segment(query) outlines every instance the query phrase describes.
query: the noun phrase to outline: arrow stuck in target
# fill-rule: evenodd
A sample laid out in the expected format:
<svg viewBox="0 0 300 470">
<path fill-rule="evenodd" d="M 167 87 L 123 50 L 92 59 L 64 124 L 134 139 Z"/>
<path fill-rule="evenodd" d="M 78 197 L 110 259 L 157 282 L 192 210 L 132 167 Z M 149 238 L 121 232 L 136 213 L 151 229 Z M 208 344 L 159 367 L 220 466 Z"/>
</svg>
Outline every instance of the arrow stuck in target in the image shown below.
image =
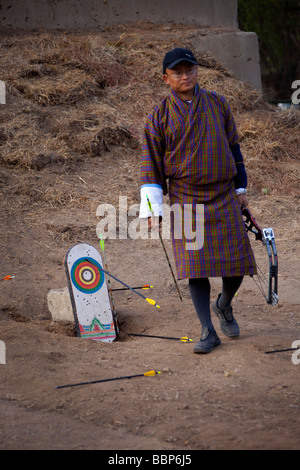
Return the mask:
<svg viewBox="0 0 300 470">
<path fill-rule="evenodd" d="M 146 290 L 154 287 L 150 285 L 144 285 L 142 286 L 134 287 L 131 289 L 142 289 Z M 119 291 L 128 290 L 128 288 L 126 287 L 122 288 L 113 288 L 112 291 Z"/>
<path fill-rule="evenodd" d="M 155 300 L 151 299 L 146 297 L 135 289 L 131 287 L 113 275 L 106 270 L 103 269 L 100 265 L 96 265 L 89 260 L 90 259 L 86 259 L 84 260 L 92 264 L 109 276 L 116 280 L 116 281 L 120 283 L 141 297 L 145 300 L 150 304 L 156 306 L 157 308 L 161 308 L 160 307 L 156 302 Z"/>
</svg>

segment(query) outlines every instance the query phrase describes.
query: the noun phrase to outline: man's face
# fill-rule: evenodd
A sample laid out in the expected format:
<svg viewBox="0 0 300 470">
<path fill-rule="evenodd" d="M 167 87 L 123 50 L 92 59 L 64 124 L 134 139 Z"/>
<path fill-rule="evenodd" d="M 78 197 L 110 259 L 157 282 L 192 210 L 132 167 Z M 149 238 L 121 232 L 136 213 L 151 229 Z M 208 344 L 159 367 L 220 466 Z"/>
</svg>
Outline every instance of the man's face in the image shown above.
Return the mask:
<svg viewBox="0 0 300 470">
<path fill-rule="evenodd" d="M 194 65 L 188 62 L 181 62 L 172 69 L 166 69 L 166 72 L 163 76 L 163 80 L 179 95 L 188 95 L 192 94 L 197 83 L 197 66 Z"/>
</svg>

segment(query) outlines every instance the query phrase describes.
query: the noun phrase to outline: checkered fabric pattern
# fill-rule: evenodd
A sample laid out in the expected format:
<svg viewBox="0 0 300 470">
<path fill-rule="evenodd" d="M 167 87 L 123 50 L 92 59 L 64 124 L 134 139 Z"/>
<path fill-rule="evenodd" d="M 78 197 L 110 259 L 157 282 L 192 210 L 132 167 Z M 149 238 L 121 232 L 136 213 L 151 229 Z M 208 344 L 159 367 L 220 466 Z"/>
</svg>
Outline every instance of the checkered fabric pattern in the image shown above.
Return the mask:
<svg viewBox="0 0 300 470">
<path fill-rule="evenodd" d="M 142 152 L 141 184 L 159 184 L 166 191 L 168 179 L 168 190 L 171 205 L 178 203 L 183 208 L 185 204 L 192 204 L 195 214 L 197 204 L 204 204 L 204 244 L 200 250 L 187 250 L 185 232 L 183 227 L 183 238 L 174 240 L 174 223 L 171 223 L 173 246 L 178 278 L 188 278 L 251 275 L 256 274 L 256 265 L 234 190 L 234 178 L 237 173 L 236 163 L 230 148 L 238 144 L 238 136 L 234 119 L 226 99 L 220 94 L 201 89 L 197 86 L 191 103 L 184 102 L 173 92 L 154 108 L 145 123 Z"/>
</svg>

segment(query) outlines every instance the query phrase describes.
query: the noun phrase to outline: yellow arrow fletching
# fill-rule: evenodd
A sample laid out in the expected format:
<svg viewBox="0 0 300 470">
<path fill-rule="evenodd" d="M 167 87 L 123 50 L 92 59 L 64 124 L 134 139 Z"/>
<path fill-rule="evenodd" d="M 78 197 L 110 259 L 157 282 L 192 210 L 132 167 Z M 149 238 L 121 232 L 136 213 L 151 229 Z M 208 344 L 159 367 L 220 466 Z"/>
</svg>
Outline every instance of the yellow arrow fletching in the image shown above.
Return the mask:
<svg viewBox="0 0 300 470">
<path fill-rule="evenodd" d="M 152 305 L 157 306 L 155 307 L 160 308 L 160 306 L 156 304 L 155 300 L 148 298 L 146 298 L 147 302 L 151 304 Z"/>
<path fill-rule="evenodd" d="M 188 338 L 187 335 L 186 337 L 182 337 L 181 336 L 180 341 L 185 342 L 192 342 L 193 340 Z"/>
<path fill-rule="evenodd" d="M 156 374 L 160 374 L 160 371 L 156 372 L 155 370 L 151 370 L 149 371 L 145 373 L 144 372 L 144 376 L 155 376 Z"/>
</svg>

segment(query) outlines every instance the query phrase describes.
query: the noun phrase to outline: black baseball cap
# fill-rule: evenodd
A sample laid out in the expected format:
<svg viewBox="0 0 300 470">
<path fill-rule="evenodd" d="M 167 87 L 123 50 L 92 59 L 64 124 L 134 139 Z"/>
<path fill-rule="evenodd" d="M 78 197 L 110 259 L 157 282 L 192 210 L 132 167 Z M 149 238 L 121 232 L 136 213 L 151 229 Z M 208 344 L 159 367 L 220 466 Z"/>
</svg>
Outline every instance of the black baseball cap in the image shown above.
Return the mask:
<svg viewBox="0 0 300 470">
<path fill-rule="evenodd" d="M 172 50 L 166 53 L 166 54 L 163 61 L 163 73 L 165 73 L 166 68 L 171 69 L 180 62 L 185 61 L 189 62 L 195 65 L 199 65 L 198 64 L 192 52 L 189 50 L 182 48 L 176 48 Z"/>
</svg>

